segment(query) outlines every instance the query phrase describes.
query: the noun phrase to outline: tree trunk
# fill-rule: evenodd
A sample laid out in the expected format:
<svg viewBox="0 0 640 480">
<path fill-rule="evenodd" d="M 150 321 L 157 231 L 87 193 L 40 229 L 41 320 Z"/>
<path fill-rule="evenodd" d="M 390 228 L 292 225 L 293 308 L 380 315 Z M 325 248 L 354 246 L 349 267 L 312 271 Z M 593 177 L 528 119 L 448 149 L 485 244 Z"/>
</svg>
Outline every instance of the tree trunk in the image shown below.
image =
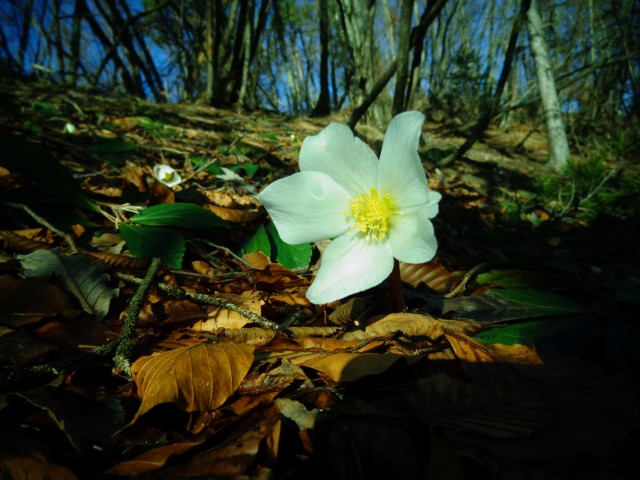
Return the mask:
<svg viewBox="0 0 640 480">
<path fill-rule="evenodd" d="M 565 167 L 570 157 L 570 153 L 564 125 L 561 113 L 561 108 L 557 93 L 548 51 L 543 35 L 542 22 L 537 7 L 537 0 L 531 0 L 531 4 L 527 12 L 527 21 L 529 33 L 531 50 L 535 61 L 538 83 L 547 130 L 550 155 L 550 166 L 556 170 L 560 170 Z"/>
<path fill-rule="evenodd" d="M 406 107 L 409 59 L 411 22 L 413 6 L 413 0 L 402 0 L 399 34 L 399 45 L 398 49 L 396 81 L 392 112 L 394 116 L 404 111 Z"/>
<path fill-rule="evenodd" d="M 329 20 L 327 0 L 319 0 L 320 32 L 321 55 L 320 68 L 320 94 L 316 105 L 311 113 L 311 117 L 320 117 L 328 115 L 331 112 L 329 90 L 329 71 L 328 67 L 329 57 Z"/>
</svg>

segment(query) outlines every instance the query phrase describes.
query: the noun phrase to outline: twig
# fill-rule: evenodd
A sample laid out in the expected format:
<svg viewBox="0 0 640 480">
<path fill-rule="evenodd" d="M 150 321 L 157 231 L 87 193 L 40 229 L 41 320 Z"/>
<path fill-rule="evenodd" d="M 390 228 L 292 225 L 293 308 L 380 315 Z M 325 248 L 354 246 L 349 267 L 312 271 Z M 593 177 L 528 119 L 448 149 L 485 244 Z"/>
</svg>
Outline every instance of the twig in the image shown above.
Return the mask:
<svg viewBox="0 0 640 480">
<path fill-rule="evenodd" d="M 465 274 L 460 282 L 455 289 L 444 295 L 445 298 L 451 298 L 456 296 L 460 293 L 465 289 L 467 284 L 474 275 L 481 269 L 486 267 L 490 263 L 484 262 L 477 265 L 470 270 Z"/>
<path fill-rule="evenodd" d="M 74 241 L 72 237 L 67 233 L 57 228 L 48 222 L 48 221 L 37 214 L 30 208 L 27 205 L 23 204 L 4 201 L 3 203 L 13 208 L 20 209 L 24 211 L 30 216 L 38 223 L 46 228 L 47 228 L 65 240 L 71 250 L 71 253 L 75 253 L 78 251 Z"/>
<path fill-rule="evenodd" d="M 228 309 L 237 313 L 257 324 L 261 326 L 278 332 L 283 330 L 282 326 L 235 304 L 228 300 L 223 298 L 210 296 L 211 295 L 190 292 L 180 288 L 171 286 L 163 283 L 158 283 L 156 286 L 162 291 L 169 294 L 178 299 L 188 299 L 200 303 Z M 124 281 L 135 284 L 141 284 L 142 280 L 131 275 L 120 273 L 116 273 L 117 277 Z"/>
<path fill-rule="evenodd" d="M 113 342 L 104 346 L 96 348 L 93 352 L 101 355 L 111 353 L 115 348 L 115 353 L 113 359 L 115 366 L 121 371 L 129 375 L 131 371 L 130 357 L 136 342 L 134 337 L 135 329 L 140 311 L 161 264 L 160 258 L 154 258 L 151 262 L 143 279 L 136 279 L 139 286 L 130 302 L 124 324 L 118 338 Z"/>
</svg>

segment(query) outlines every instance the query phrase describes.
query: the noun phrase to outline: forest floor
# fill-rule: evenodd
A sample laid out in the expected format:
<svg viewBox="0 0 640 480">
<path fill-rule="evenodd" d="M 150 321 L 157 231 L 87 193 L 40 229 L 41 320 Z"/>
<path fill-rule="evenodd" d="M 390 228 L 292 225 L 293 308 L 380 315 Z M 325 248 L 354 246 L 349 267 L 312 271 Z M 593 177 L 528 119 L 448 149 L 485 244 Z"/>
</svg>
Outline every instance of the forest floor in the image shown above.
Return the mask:
<svg viewBox="0 0 640 480">
<path fill-rule="evenodd" d="M 622 479 L 640 468 L 634 441 L 640 434 L 640 362 L 638 358 L 640 286 L 639 209 L 633 185 L 638 173 L 629 149 L 564 179 L 550 174 L 545 164 L 548 155 L 543 128 L 516 124 L 505 132 L 494 127 L 461 159 L 443 167 L 440 161 L 464 140 L 457 126 L 426 120 L 420 150 L 431 188 L 444 194 L 434 225 L 439 245 L 438 256 L 428 264 L 401 267 L 408 309 L 401 313 L 388 313 L 383 285 L 328 306 L 312 306 L 305 296 L 323 245 L 289 247 L 280 240 L 255 194 L 273 181 L 296 171 L 303 138 L 316 134 L 332 120 L 347 123 L 346 112 L 322 119 L 292 118 L 267 112 L 241 113 L 195 104 L 163 105 L 47 84 L 5 81 L 0 84 L 0 246 L 0 478 L 283 479 L 312 478 L 351 479 Z M 153 164 L 171 165 L 183 180 L 171 189 L 154 179 Z M 140 206 L 196 204 L 194 215 L 165 210 L 154 216 Z M 385 131 L 359 125 L 360 136 L 378 152 Z M 162 265 L 148 260 L 162 255 Z"/>
</svg>

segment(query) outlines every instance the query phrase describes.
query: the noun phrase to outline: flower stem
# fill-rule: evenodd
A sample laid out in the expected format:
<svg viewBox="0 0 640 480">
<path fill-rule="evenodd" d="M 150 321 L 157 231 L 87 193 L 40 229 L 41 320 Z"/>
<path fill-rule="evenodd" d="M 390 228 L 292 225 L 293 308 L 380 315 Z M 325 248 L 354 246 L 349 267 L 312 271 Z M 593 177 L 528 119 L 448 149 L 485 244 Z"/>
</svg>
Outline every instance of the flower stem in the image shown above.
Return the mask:
<svg viewBox="0 0 640 480">
<path fill-rule="evenodd" d="M 400 274 L 399 261 L 395 258 L 393 269 L 388 278 L 389 292 L 389 310 L 392 312 L 402 312 L 405 308 L 405 302 L 402 287 Z"/>
</svg>

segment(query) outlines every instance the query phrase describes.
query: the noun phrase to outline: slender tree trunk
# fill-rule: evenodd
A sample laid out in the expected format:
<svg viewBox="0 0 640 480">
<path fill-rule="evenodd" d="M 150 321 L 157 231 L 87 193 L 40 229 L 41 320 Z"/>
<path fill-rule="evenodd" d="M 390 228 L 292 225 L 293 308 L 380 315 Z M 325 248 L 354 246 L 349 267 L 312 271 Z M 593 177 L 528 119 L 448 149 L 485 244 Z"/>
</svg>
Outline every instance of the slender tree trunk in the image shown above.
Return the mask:
<svg viewBox="0 0 640 480">
<path fill-rule="evenodd" d="M 85 14 L 84 5 L 83 1 L 76 0 L 75 6 L 73 14 L 71 36 L 70 44 L 71 56 L 70 68 L 71 76 L 71 84 L 76 85 L 81 65 L 80 57 L 81 55 L 81 38 L 82 34 L 81 30 L 83 18 Z"/>
<path fill-rule="evenodd" d="M 328 115 L 331 112 L 329 90 L 329 24 L 328 5 L 327 0 L 319 0 L 318 6 L 320 15 L 320 44 L 321 48 L 320 71 L 320 92 L 318 100 L 311 114 L 314 117 L 320 117 Z"/>
<path fill-rule="evenodd" d="M 550 166 L 556 170 L 561 170 L 567 163 L 570 157 L 570 153 L 559 101 L 557 93 L 548 51 L 543 35 L 542 22 L 537 7 L 537 0 L 531 0 L 531 4 L 527 12 L 527 21 L 531 48 L 535 63 L 538 82 L 547 130 L 550 155 Z"/>
<path fill-rule="evenodd" d="M 208 103 L 212 104 L 214 100 L 214 85 L 216 81 L 215 75 L 214 52 L 214 31 L 215 27 L 214 16 L 214 0 L 206 0 L 206 34 L 205 41 L 206 75 L 206 87 L 205 96 Z"/>
<path fill-rule="evenodd" d="M 408 69 L 410 44 L 412 12 L 413 8 L 413 0 L 402 0 L 399 34 L 399 45 L 398 49 L 396 82 L 392 110 L 394 116 L 405 110 L 407 97 Z"/>
<path fill-rule="evenodd" d="M 24 71 L 26 52 L 29 41 L 30 33 L 33 11 L 33 0 L 27 0 L 23 12 L 23 19 L 21 32 L 20 37 L 19 45 L 18 62 L 20 67 Z"/>
</svg>

